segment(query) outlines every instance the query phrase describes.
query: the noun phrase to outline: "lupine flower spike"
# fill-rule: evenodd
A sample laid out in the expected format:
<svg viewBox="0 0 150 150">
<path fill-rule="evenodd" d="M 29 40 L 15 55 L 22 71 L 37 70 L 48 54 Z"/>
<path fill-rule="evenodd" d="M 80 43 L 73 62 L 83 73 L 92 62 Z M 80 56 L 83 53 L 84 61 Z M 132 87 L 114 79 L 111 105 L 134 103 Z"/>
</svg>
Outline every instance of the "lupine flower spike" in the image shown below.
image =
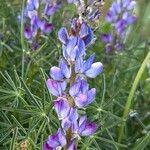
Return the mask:
<svg viewBox="0 0 150 150">
<path fill-rule="evenodd" d="M 47 34 L 52 32 L 53 28 L 53 27 L 52 23 L 48 22 L 48 20 L 43 18 L 47 18 L 49 16 L 54 15 L 55 12 L 61 7 L 61 3 L 59 2 L 53 2 L 53 3 L 48 0 L 45 0 L 45 6 L 44 10 L 40 10 L 40 4 L 41 6 L 40 0 L 27 0 L 27 1 L 24 14 L 25 18 L 25 26 L 24 35 L 25 37 L 31 45 L 32 49 L 35 50 L 39 47 L 38 39 L 37 38 L 41 35 L 47 35 Z M 41 17 L 44 16 L 46 17 Z"/>
<path fill-rule="evenodd" d="M 92 54 L 89 58 L 85 59 L 86 54 L 86 50 L 94 41 L 94 34 L 91 28 L 87 24 L 85 20 L 80 18 L 76 18 L 72 20 L 70 32 L 68 32 L 66 28 L 62 27 L 58 33 L 58 38 L 62 44 L 63 58 L 61 59 L 58 67 L 55 66 L 50 69 L 50 76 L 51 78 L 47 80 L 47 85 L 49 92 L 57 98 L 54 101 L 54 108 L 61 123 L 61 125 L 57 132 L 49 136 L 44 144 L 43 149 L 46 150 L 55 150 L 63 148 L 69 150 L 77 150 L 77 142 L 80 138 L 79 137 L 85 136 L 89 136 L 95 133 L 97 128 L 97 124 L 89 122 L 86 115 L 82 115 L 82 116 L 78 113 L 78 109 L 82 109 L 86 107 L 92 103 L 95 99 L 96 95 L 96 88 L 91 88 L 87 82 L 87 78 L 94 78 L 98 76 L 103 70 L 103 66 L 101 62 L 94 63 L 95 54 Z"/>
<path fill-rule="evenodd" d="M 106 21 L 111 24 L 114 29 L 114 32 L 110 33 L 106 33 L 101 35 L 100 39 L 106 44 L 106 51 L 107 53 L 111 53 L 115 50 L 119 51 L 123 49 L 124 45 L 124 39 L 126 34 L 126 30 L 128 26 L 132 25 L 136 21 L 136 17 L 133 15 L 132 14 L 134 8 L 136 3 L 134 0 L 115 0 L 112 4 L 112 5 L 108 12 L 106 17 Z"/>
</svg>

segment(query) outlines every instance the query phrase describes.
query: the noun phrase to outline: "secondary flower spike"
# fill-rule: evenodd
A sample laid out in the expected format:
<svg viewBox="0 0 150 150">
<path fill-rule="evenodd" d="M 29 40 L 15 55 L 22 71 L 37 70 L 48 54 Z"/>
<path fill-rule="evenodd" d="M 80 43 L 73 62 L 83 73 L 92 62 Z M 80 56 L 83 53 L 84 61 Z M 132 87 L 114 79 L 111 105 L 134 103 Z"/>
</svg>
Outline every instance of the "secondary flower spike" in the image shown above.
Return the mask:
<svg viewBox="0 0 150 150">
<path fill-rule="evenodd" d="M 52 2 L 48 0 L 45 0 L 44 3 L 42 1 L 38 0 L 27 0 L 26 5 L 24 12 L 25 27 L 24 31 L 24 35 L 25 37 L 31 45 L 32 49 L 35 50 L 39 47 L 38 38 L 42 35 L 46 35 L 52 32 L 53 28 L 53 24 L 52 23 L 48 21 L 48 17 L 55 14 L 55 12 L 61 8 L 61 3 L 56 1 L 57 2 Z M 45 9 L 43 10 L 40 9 L 40 7 L 43 3 L 45 5 Z"/>
<path fill-rule="evenodd" d="M 106 51 L 107 53 L 111 53 L 115 50 L 119 51 L 123 49 L 124 45 L 124 39 L 126 34 L 127 28 L 131 25 L 135 23 L 136 19 L 137 18 L 133 15 L 132 14 L 134 8 L 136 4 L 137 3 L 133 0 L 115 0 L 112 4 L 112 5 L 108 12 L 106 17 L 106 21 L 111 24 L 114 30 L 114 32 L 110 33 L 106 33 L 101 35 L 100 38 L 104 43 L 106 46 L 105 45 Z"/>
<path fill-rule="evenodd" d="M 90 85 L 88 83 L 88 78 L 94 78 L 101 74 L 103 69 L 103 66 L 101 62 L 94 63 L 95 54 L 93 54 L 87 59 L 85 59 L 87 48 L 95 41 L 94 34 L 90 26 L 83 20 L 75 18 L 73 20 L 69 31 L 64 27 L 61 28 L 58 33 L 58 37 L 62 45 L 62 50 L 63 58 L 60 59 L 59 66 L 54 66 L 50 68 L 50 79 L 47 80 L 47 87 L 49 91 L 52 95 L 56 97 L 54 101 L 54 108 L 60 122 L 60 128 L 57 133 L 49 136 L 43 147 L 44 150 L 48 150 L 52 149 L 55 150 L 60 149 L 73 150 L 77 150 L 78 136 L 90 136 L 96 132 L 97 127 L 95 123 L 91 123 L 87 121 L 87 115 L 81 116 L 78 109 L 83 109 L 85 112 L 84 108 L 89 106 L 90 104 L 94 102 L 96 95 L 96 88 L 90 88 Z"/>
</svg>

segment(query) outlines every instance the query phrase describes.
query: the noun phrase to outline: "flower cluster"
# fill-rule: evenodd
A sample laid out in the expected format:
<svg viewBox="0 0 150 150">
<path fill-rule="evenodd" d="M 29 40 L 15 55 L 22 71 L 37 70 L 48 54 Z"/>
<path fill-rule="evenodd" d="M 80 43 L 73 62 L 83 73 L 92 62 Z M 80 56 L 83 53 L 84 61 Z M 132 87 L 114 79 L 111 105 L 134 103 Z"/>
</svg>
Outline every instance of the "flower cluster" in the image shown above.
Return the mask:
<svg viewBox="0 0 150 150">
<path fill-rule="evenodd" d="M 49 0 L 45 0 L 44 2 L 37 0 L 27 0 L 27 1 L 24 14 L 25 16 L 25 26 L 24 35 L 27 40 L 32 44 L 32 48 L 35 49 L 39 48 L 38 47 L 38 44 L 37 39 L 40 35 L 44 34 L 48 34 L 48 33 L 52 32 L 53 26 L 51 22 L 50 24 L 47 17 L 52 15 L 61 7 L 61 3 L 56 1 L 57 2 L 52 2 Z M 40 7 L 42 3 L 45 5 L 43 9 L 45 10 L 43 12 L 41 12 L 41 8 Z"/>
<path fill-rule="evenodd" d="M 68 0 L 68 3 L 72 3 L 76 5 L 78 10 L 78 13 L 80 17 L 84 17 L 85 19 L 90 21 L 94 21 L 98 20 L 100 16 L 100 12 L 99 7 L 100 7 L 104 4 L 104 0 L 87 0 L 86 2 L 83 0 Z"/>
<path fill-rule="evenodd" d="M 93 63 L 94 61 L 95 54 L 92 54 L 89 58 L 85 59 L 86 53 L 86 48 L 92 44 L 94 39 L 94 35 L 92 29 L 87 25 L 85 21 L 76 18 L 72 20 L 70 32 L 68 33 L 67 29 L 64 27 L 61 28 L 58 33 L 58 37 L 62 44 L 63 58 L 60 60 L 59 67 L 55 66 L 50 69 L 50 76 L 51 78 L 47 80 L 47 86 L 50 93 L 56 97 L 56 99 L 54 102 L 54 108 L 56 112 L 61 123 L 61 127 L 58 129 L 57 133 L 50 135 L 44 145 L 44 150 L 53 150 L 60 149 L 64 148 L 68 150 L 77 150 L 77 142 L 80 136 L 90 136 L 96 131 L 97 127 L 95 123 L 91 123 L 87 121 L 87 116 L 85 115 L 80 116 L 78 109 L 83 109 L 94 101 L 96 94 L 96 88 L 90 88 L 87 82 L 87 78 L 94 78 L 100 74 L 103 70 L 103 66 L 101 62 Z"/>
<path fill-rule="evenodd" d="M 101 39 L 106 45 L 106 52 L 108 53 L 112 53 L 114 49 L 115 50 L 119 50 L 118 51 L 122 49 L 124 45 L 124 42 L 123 42 L 126 32 L 127 27 L 132 24 L 135 23 L 136 19 L 136 17 L 132 15 L 133 10 L 136 3 L 134 0 L 115 0 L 112 4 L 112 5 L 107 14 L 106 19 L 107 22 L 111 23 L 114 29 L 114 32 L 110 33 L 108 33 L 101 35 Z"/>
</svg>

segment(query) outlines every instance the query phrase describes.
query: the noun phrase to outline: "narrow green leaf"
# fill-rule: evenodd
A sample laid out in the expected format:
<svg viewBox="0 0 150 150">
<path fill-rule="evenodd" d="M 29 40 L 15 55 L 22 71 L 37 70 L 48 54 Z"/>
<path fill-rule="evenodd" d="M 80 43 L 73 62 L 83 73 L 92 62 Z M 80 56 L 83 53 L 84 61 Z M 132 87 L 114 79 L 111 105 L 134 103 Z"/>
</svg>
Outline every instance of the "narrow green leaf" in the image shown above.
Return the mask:
<svg viewBox="0 0 150 150">
<path fill-rule="evenodd" d="M 10 149 L 8 150 L 15 150 L 16 143 L 18 130 L 18 127 L 16 127 L 13 132 L 13 136 L 11 140 Z"/>
<path fill-rule="evenodd" d="M 0 143 L 1 143 L 11 134 L 12 130 L 11 127 L 1 139 L 0 137 Z"/>
<path fill-rule="evenodd" d="M 23 126 L 18 122 L 20 121 L 16 121 L 18 120 L 12 115 L 11 116 L 12 118 L 18 127 L 19 128 L 24 132 L 25 135 L 27 133 Z"/>
<path fill-rule="evenodd" d="M 150 131 L 148 134 L 141 138 L 135 143 L 135 148 L 134 146 L 133 150 L 144 150 L 145 147 L 149 144 L 150 144 Z"/>
<path fill-rule="evenodd" d="M 25 83 L 21 77 L 21 82 L 24 88 L 29 96 L 34 102 L 39 109 L 40 110 L 42 111 L 42 107 L 39 103 L 35 98 L 28 88 L 26 84 Z"/>
</svg>

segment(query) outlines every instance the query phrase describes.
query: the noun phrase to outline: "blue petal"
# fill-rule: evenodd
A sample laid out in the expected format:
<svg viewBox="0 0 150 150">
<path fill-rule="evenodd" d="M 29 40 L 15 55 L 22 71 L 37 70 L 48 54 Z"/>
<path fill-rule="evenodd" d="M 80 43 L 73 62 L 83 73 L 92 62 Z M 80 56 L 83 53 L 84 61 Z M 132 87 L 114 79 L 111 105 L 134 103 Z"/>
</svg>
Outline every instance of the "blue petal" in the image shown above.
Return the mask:
<svg viewBox="0 0 150 150">
<path fill-rule="evenodd" d="M 73 123 L 74 122 L 78 119 L 78 114 L 76 109 L 71 108 L 69 114 L 68 119 L 71 120 L 69 121 Z"/>
<path fill-rule="evenodd" d="M 33 38 L 33 32 L 32 32 L 30 27 L 26 26 L 24 31 L 24 35 L 27 40 L 28 38 L 28 40 Z"/>
<path fill-rule="evenodd" d="M 66 81 L 60 82 L 50 79 L 47 80 L 47 85 L 49 92 L 55 96 L 62 96 L 64 92 L 64 90 L 65 90 L 67 85 Z"/>
<path fill-rule="evenodd" d="M 73 133 L 77 134 L 78 132 L 79 127 L 78 122 L 77 120 L 73 122 L 72 127 L 73 128 L 71 128 Z"/>
<path fill-rule="evenodd" d="M 53 66 L 50 70 L 50 76 L 55 80 L 61 80 L 65 77 L 64 76 L 60 68 L 54 66 L 54 68 Z"/>
<path fill-rule="evenodd" d="M 69 93 L 72 97 L 76 96 L 79 92 L 81 83 L 79 82 L 75 82 L 71 87 L 69 91 Z"/>
<path fill-rule="evenodd" d="M 131 1 L 129 5 L 127 6 L 127 10 L 131 10 L 134 9 L 134 8 L 136 4 L 136 2 L 135 1 Z"/>
<path fill-rule="evenodd" d="M 88 35 L 83 39 L 86 47 L 90 46 L 95 40 L 94 34 L 91 28 L 89 26 L 88 29 Z"/>
<path fill-rule="evenodd" d="M 47 3 L 44 10 L 45 15 L 53 15 L 55 13 L 56 9 L 54 5 L 53 4 L 49 4 Z"/>
<path fill-rule="evenodd" d="M 66 51 L 66 45 L 62 45 L 63 56 L 67 61 L 69 58 L 69 57 Z"/>
<path fill-rule="evenodd" d="M 80 117 L 79 122 L 79 126 L 83 125 L 84 123 L 85 125 L 83 126 L 87 125 L 85 123 L 87 122 L 87 117 L 88 116 L 84 115 Z"/>
<path fill-rule="evenodd" d="M 121 2 L 117 2 L 112 4 L 112 8 L 115 12 L 116 14 L 120 14 L 122 10 L 121 6 Z"/>
<path fill-rule="evenodd" d="M 103 68 L 103 66 L 101 62 L 95 62 L 97 63 L 93 63 L 90 69 L 85 72 L 85 74 L 87 77 L 94 78 L 102 72 Z"/>
<path fill-rule="evenodd" d="M 45 142 L 43 146 L 43 150 L 55 150 L 47 144 L 47 142 Z"/>
<path fill-rule="evenodd" d="M 47 143 L 50 147 L 55 148 L 59 146 L 60 146 L 59 139 L 57 133 L 56 134 L 50 135 L 48 138 L 48 139 Z"/>
<path fill-rule="evenodd" d="M 39 0 L 33 0 L 33 4 L 36 10 L 37 9 L 39 8 Z"/>
<path fill-rule="evenodd" d="M 84 55 L 85 53 L 85 45 L 82 39 L 76 37 L 72 37 L 69 41 L 67 45 L 64 50 L 66 51 L 64 52 L 68 55 L 69 59 L 72 59 L 70 60 L 75 61 L 75 59 Z"/>
<path fill-rule="evenodd" d="M 81 85 L 80 86 L 80 92 L 84 94 L 87 93 L 88 89 L 89 89 L 89 85 L 85 79 L 80 79 L 79 81 Z"/>
<path fill-rule="evenodd" d="M 66 145 L 67 142 L 63 132 L 61 129 L 58 129 L 58 133 L 57 131 L 59 142 L 62 147 Z"/>
<path fill-rule="evenodd" d="M 108 43 L 112 42 L 113 38 L 111 33 L 109 34 L 103 34 L 101 35 L 101 39 L 104 43 Z"/>
<path fill-rule="evenodd" d="M 62 120 L 61 125 L 64 130 L 66 130 L 70 128 L 71 127 L 71 123 L 69 119 L 68 118 L 67 116 L 66 118 Z"/>
<path fill-rule="evenodd" d="M 70 110 L 68 116 L 62 120 L 62 128 L 66 130 L 71 127 L 71 126 L 78 118 L 78 114 L 76 109 L 70 108 Z"/>
<path fill-rule="evenodd" d="M 66 52 L 68 55 L 68 56 L 72 57 L 69 55 L 73 55 L 71 56 L 75 58 L 76 54 L 76 50 L 75 52 L 74 50 L 77 45 L 77 39 L 78 41 L 77 37 L 74 37 L 70 39 L 66 47 Z"/>
<path fill-rule="evenodd" d="M 87 123 L 87 116 L 85 115 L 83 116 L 81 116 L 79 120 L 79 125 L 78 132 L 79 136 L 82 132 L 83 131 L 85 130 Z"/>
<path fill-rule="evenodd" d="M 44 26 L 43 30 L 42 28 L 43 33 L 48 33 L 52 32 L 53 28 L 53 25 L 50 23 L 45 23 Z"/>
<path fill-rule="evenodd" d="M 67 116 L 69 112 L 70 108 L 68 103 L 66 99 L 62 98 L 58 98 L 54 103 L 54 107 L 60 120 L 61 120 Z"/>
<path fill-rule="evenodd" d="M 61 42 L 66 45 L 68 41 L 69 37 L 68 33 L 66 29 L 67 28 L 62 27 L 58 32 L 58 37 Z"/>
<path fill-rule="evenodd" d="M 75 73 L 81 73 L 81 70 L 83 66 L 83 58 L 82 57 L 78 57 L 75 62 Z"/>
<path fill-rule="evenodd" d="M 71 67 L 70 69 L 62 58 L 60 61 L 60 68 L 62 72 L 62 73 L 65 77 L 66 78 L 70 78 L 71 74 Z"/>
<path fill-rule="evenodd" d="M 84 41 L 80 38 L 78 38 L 78 39 L 77 43 L 78 41 L 77 45 L 78 49 L 77 56 L 76 55 L 77 58 L 82 56 L 85 55 L 85 50 L 86 50 Z"/>
<path fill-rule="evenodd" d="M 75 60 L 77 53 L 78 48 L 77 43 L 77 39 L 78 41 L 77 37 L 73 37 L 75 38 L 71 38 L 68 43 L 65 50 L 70 60 L 71 59 L 73 62 Z"/>
<path fill-rule="evenodd" d="M 75 140 L 73 140 L 73 142 L 72 140 L 67 148 L 67 150 L 77 150 L 77 148 Z"/>
<path fill-rule="evenodd" d="M 57 89 L 58 89 L 58 85 L 57 82 L 51 79 L 48 79 L 47 81 L 47 85 L 49 92 L 55 96 L 59 96 L 59 93 Z"/>
<path fill-rule="evenodd" d="M 92 55 L 85 61 L 81 70 L 81 74 L 82 73 L 86 71 L 91 68 L 91 66 L 93 63 L 95 56 L 95 54 Z"/>
<path fill-rule="evenodd" d="M 89 136 L 95 133 L 95 132 L 97 128 L 96 124 L 94 123 L 87 123 L 84 130 L 81 132 L 81 136 Z"/>
<path fill-rule="evenodd" d="M 93 89 L 89 90 L 87 94 L 88 98 L 88 104 L 92 103 L 94 101 L 96 94 L 96 89 L 95 88 L 91 88 Z"/>
<path fill-rule="evenodd" d="M 61 91 L 60 93 L 63 93 L 65 91 L 67 84 L 67 82 L 65 81 L 61 82 L 59 82 L 59 84 Z"/>
<path fill-rule="evenodd" d="M 75 98 L 75 102 L 76 106 L 80 107 L 78 108 L 83 108 L 84 106 L 88 105 L 88 99 L 86 98 L 88 98 L 86 94 L 80 94 Z"/>
<path fill-rule="evenodd" d="M 79 34 L 80 34 L 80 37 L 83 38 L 87 36 L 88 34 L 88 25 L 87 27 L 86 23 L 82 23 Z"/>
</svg>

